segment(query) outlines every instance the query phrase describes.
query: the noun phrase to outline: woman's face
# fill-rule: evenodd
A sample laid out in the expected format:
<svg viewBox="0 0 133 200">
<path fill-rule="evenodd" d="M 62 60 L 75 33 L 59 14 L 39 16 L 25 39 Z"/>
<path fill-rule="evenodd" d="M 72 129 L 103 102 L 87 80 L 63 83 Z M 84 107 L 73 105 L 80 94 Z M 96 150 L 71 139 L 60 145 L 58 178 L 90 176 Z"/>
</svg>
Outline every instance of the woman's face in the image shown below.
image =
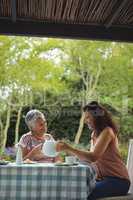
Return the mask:
<svg viewBox="0 0 133 200">
<path fill-rule="evenodd" d="M 89 128 L 93 129 L 94 127 L 94 121 L 92 116 L 91 113 L 90 114 L 87 110 L 85 113 L 84 123 L 88 125 Z"/>
<path fill-rule="evenodd" d="M 47 131 L 47 123 L 45 117 L 44 119 L 40 118 L 35 121 L 35 125 L 33 129 L 32 127 L 32 129 L 35 133 L 39 135 L 42 134 L 46 133 Z"/>
</svg>

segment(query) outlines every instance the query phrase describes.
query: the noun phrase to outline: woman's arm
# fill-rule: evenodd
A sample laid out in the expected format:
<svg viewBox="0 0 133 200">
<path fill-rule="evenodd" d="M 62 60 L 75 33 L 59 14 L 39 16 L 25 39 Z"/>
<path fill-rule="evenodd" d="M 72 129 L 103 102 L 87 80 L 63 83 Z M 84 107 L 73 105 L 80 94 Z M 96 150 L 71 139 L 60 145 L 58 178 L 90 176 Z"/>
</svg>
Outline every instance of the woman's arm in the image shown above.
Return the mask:
<svg viewBox="0 0 133 200">
<path fill-rule="evenodd" d="M 31 149 L 31 144 L 30 146 L 31 142 L 31 134 L 29 134 L 30 132 L 28 133 L 23 135 L 20 139 L 19 143 L 17 143 L 21 146 L 22 152 L 23 160 L 27 159 L 34 160 L 38 160 L 43 158 L 44 156 L 44 155 L 41 150 L 42 146 L 42 143 L 38 145 Z"/>
<path fill-rule="evenodd" d="M 38 144 L 40 145 L 35 146 L 30 152 L 25 148 L 22 147 L 22 150 L 23 160 L 27 159 L 34 160 L 39 160 L 44 157 L 44 154 L 41 152 L 42 144 Z"/>
<path fill-rule="evenodd" d="M 61 151 L 62 150 L 67 152 L 71 154 L 73 154 L 77 156 L 82 160 L 89 162 L 94 162 L 100 158 L 106 150 L 109 144 L 113 138 L 114 137 L 114 133 L 113 133 L 112 129 L 108 128 L 106 128 L 99 136 L 97 139 L 96 143 L 92 151 L 88 151 L 80 150 L 71 146 L 72 145 L 67 144 L 63 142 L 59 142 L 57 145 L 57 151 Z"/>
</svg>

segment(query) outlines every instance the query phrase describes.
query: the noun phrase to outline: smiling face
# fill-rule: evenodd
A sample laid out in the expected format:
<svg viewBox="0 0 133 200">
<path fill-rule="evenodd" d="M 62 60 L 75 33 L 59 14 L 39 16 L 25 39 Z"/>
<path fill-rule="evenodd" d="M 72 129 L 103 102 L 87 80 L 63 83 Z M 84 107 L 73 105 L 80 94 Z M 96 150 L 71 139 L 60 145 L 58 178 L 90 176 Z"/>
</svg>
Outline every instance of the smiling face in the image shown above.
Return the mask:
<svg viewBox="0 0 133 200">
<path fill-rule="evenodd" d="M 32 127 L 32 131 L 39 136 L 40 134 L 40 136 L 47 132 L 47 123 L 45 118 L 38 118 L 34 123 L 34 127 Z"/>
<path fill-rule="evenodd" d="M 88 125 L 89 128 L 93 129 L 94 127 L 94 121 L 93 117 L 90 112 L 86 111 L 85 114 L 84 123 Z"/>
</svg>

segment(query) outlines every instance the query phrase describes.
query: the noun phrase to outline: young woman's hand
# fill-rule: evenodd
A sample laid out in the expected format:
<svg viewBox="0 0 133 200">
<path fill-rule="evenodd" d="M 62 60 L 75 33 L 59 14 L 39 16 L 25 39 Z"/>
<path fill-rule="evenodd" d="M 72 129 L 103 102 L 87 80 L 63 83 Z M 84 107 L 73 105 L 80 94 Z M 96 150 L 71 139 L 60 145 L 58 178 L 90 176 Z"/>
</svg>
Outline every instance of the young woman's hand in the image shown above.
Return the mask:
<svg viewBox="0 0 133 200">
<path fill-rule="evenodd" d="M 63 141 L 58 141 L 56 145 L 56 150 L 57 152 L 64 151 L 69 151 L 71 147 L 70 145 Z"/>
</svg>

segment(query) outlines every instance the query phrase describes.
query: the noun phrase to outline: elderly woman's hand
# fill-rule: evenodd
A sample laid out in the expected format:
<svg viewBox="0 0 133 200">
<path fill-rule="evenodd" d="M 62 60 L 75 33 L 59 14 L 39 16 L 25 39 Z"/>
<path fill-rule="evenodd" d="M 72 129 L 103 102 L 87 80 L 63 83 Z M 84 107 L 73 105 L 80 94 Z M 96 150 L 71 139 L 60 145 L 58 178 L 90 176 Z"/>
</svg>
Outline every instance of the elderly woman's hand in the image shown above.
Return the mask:
<svg viewBox="0 0 133 200">
<path fill-rule="evenodd" d="M 33 148 L 29 153 L 25 153 L 25 155 L 23 152 L 23 158 L 24 160 L 28 159 L 33 160 L 38 160 L 43 158 L 44 157 L 44 153 L 43 155 L 41 148 L 42 150 L 42 146 L 43 144 L 42 143 L 38 145 Z M 23 151 L 24 153 L 24 148 Z"/>
<path fill-rule="evenodd" d="M 44 157 L 44 154 L 42 152 L 42 144 L 40 144 L 36 146 L 32 149 L 31 154 L 31 155 L 34 160 L 38 160 Z"/>
<path fill-rule="evenodd" d="M 63 141 L 58 141 L 56 145 L 56 151 L 60 152 L 61 151 L 69 151 L 71 147 L 70 145 Z"/>
</svg>

